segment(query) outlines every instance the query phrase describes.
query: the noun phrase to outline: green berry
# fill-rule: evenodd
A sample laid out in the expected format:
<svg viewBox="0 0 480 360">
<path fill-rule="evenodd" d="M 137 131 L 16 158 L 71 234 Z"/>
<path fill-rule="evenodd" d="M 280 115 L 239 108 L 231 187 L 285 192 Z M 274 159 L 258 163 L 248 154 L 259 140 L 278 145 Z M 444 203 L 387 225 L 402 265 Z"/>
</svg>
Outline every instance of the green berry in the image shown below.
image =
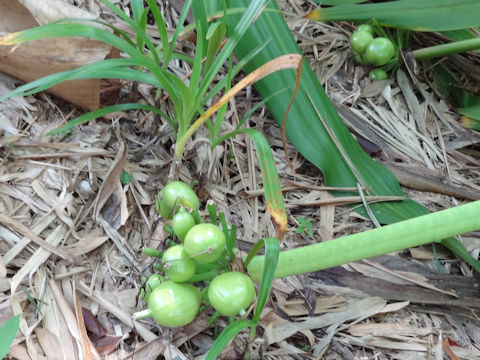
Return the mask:
<svg viewBox="0 0 480 360">
<path fill-rule="evenodd" d="M 195 224 L 194 218 L 189 212 L 184 209 L 181 209 L 173 216 L 172 221 L 172 227 L 179 240 L 183 242 L 185 237 L 188 232 Z"/>
<path fill-rule="evenodd" d="M 148 306 L 148 315 L 152 316 L 160 325 L 167 327 L 177 327 L 186 325 L 194 320 L 200 306 L 201 298 L 199 290 L 191 285 L 187 284 L 179 284 L 172 281 L 166 281 L 156 287 L 149 297 Z"/>
<path fill-rule="evenodd" d="M 359 54 L 363 54 L 365 51 L 368 45 L 373 41 L 373 37 L 370 33 L 363 31 L 355 31 L 350 38 L 350 43 L 353 49 L 353 51 Z"/>
<path fill-rule="evenodd" d="M 163 277 L 158 274 L 152 274 L 148 279 L 148 281 L 146 278 L 142 278 L 142 288 L 140 291 L 140 297 L 144 302 L 148 302 L 149 297 L 154 288 L 166 280 Z"/>
<path fill-rule="evenodd" d="M 363 58 L 366 63 L 378 66 L 381 66 L 386 64 L 392 59 L 395 54 L 395 49 L 393 43 L 387 38 L 381 37 L 373 39 L 367 47 Z"/>
<path fill-rule="evenodd" d="M 372 26 L 368 24 L 362 24 L 357 27 L 356 31 L 361 31 L 369 33 L 372 35 L 374 30 Z"/>
<path fill-rule="evenodd" d="M 387 79 L 387 73 L 382 69 L 377 68 L 370 71 L 369 76 L 370 81 L 383 80 Z"/>
<path fill-rule="evenodd" d="M 171 218 L 180 207 L 182 205 L 187 208 L 195 210 L 199 210 L 199 199 L 191 187 L 184 183 L 179 181 L 173 181 L 166 185 L 160 192 L 157 198 L 156 205 L 157 210 L 163 218 Z"/>
<path fill-rule="evenodd" d="M 225 249 L 226 239 L 222 230 L 217 225 L 205 223 L 196 225 L 192 228 L 190 230 L 185 237 L 184 243 L 185 249 L 189 255 L 199 262 L 210 263 L 217 260 Z"/>
<path fill-rule="evenodd" d="M 162 258 L 162 262 L 164 267 L 165 273 L 168 277 L 171 280 L 178 283 L 184 282 L 191 278 L 195 271 L 195 263 L 189 256 L 182 245 L 175 245 L 166 250 Z"/>
<path fill-rule="evenodd" d="M 237 272 L 227 272 L 215 277 L 209 286 L 208 293 L 208 298 L 211 305 L 220 313 L 227 316 L 233 316 L 243 312 L 253 301 L 255 297 L 255 289 L 252 280 L 246 274 Z"/>
</svg>

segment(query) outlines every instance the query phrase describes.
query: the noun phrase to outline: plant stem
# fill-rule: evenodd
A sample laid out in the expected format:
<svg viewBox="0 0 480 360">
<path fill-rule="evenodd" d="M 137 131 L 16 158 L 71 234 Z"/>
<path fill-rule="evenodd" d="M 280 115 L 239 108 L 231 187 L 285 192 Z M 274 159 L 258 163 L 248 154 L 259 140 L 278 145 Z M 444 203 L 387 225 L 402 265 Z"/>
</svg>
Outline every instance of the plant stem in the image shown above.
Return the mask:
<svg viewBox="0 0 480 360">
<path fill-rule="evenodd" d="M 457 53 L 480 49 L 480 38 L 475 38 L 473 39 L 463 40 L 429 47 L 415 50 L 412 53 L 413 57 L 418 60 L 422 60 L 430 58 L 441 57 Z"/>
<path fill-rule="evenodd" d="M 480 201 L 476 201 L 467 204 L 425 215 L 371 230 L 308 246 L 286 251 L 280 253 L 277 268 L 274 277 L 278 278 L 312 272 L 344 264 L 355 261 L 438 241 L 460 234 L 480 229 Z M 262 273 L 264 256 L 256 256 L 248 266 L 248 272 L 254 281 L 259 281 Z"/>
<path fill-rule="evenodd" d="M 161 258 L 163 254 L 162 253 L 162 252 L 156 249 L 151 248 L 147 247 L 144 247 L 143 251 L 145 255 L 152 257 Z"/>
<path fill-rule="evenodd" d="M 133 315 L 134 320 L 138 320 L 153 316 L 152 315 L 151 310 L 147 308 L 147 309 L 136 312 Z"/>
</svg>

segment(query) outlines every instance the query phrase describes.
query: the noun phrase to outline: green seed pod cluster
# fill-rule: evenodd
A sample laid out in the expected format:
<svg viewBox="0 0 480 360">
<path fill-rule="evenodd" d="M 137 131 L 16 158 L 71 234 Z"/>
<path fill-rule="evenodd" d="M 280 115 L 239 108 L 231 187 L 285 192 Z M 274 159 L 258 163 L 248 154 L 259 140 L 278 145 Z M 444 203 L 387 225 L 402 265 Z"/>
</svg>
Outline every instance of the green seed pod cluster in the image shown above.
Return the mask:
<svg viewBox="0 0 480 360">
<path fill-rule="evenodd" d="M 365 65 L 383 66 L 389 63 L 395 57 L 395 47 L 391 40 L 385 37 L 374 37 L 373 33 L 374 33 L 372 25 L 367 24 L 361 24 L 354 32 L 350 38 L 350 42 L 352 49 L 353 56 L 356 62 Z"/>
<path fill-rule="evenodd" d="M 148 308 L 135 314 L 135 318 L 152 317 L 161 325 L 165 327 L 177 327 L 186 325 L 194 320 L 200 308 L 202 297 L 199 289 L 207 283 L 208 287 L 204 292 L 203 300 L 222 315 L 233 316 L 244 313 L 254 300 L 255 296 L 255 288 L 252 281 L 248 275 L 238 272 L 230 272 L 229 267 L 226 248 L 226 234 L 230 236 L 230 232 L 224 232 L 215 224 L 203 222 L 199 212 L 200 203 L 194 191 L 187 185 L 178 181 L 167 184 L 160 192 L 156 205 L 158 213 L 167 221 L 171 220 L 171 228 L 181 244 L 175 244 L 171 246 L 162 254 L 157 250 L 147 252 L 150 256 L 161 257 L 162 261 L 156 269 L 163 274 L 152 274 L 148 280 L 142 278 L 143 286 L 140 292 L 140 297 L 148 304 Z M 194 210 L 198 216 L 191 216 Z"/>
</svg>

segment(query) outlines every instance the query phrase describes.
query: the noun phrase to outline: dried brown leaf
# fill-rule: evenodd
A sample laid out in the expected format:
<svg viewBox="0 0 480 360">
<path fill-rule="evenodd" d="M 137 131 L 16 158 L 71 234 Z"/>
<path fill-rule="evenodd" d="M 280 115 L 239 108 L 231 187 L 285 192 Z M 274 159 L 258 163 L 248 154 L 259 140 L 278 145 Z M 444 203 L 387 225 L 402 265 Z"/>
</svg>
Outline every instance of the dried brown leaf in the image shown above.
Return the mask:
<svg viewBox="0 0 480 360">
<path fill-rule="evenodd" d="M 141 359 L 157 359 L 160 355 L 164 353 L 165 350 L 169 343 L 164 337 L 158 337 L 148 342 L 140 344 L 140 346 L 123 359 L 125 360 L 132 359 L 132 360 Z"/>
<path fill-rule="evenodd" d="M 102 184 L 100 188 L 96 199 L 95 200 L 94 211 L 93 211 L 95 218 L 98 218 L 101 210 L 110 196 L 111 196 L 117 184 L 120 180 L 121 175 L 123 171 L 127 157 L 127 147 L 124 141 L 122 139 L 120 142 L 120 148 L 118 149 L 118 153 L 113 162 L 107 175 Z"/>
<path fill-rule="evenodd" d="M 44 248 L 46 250 L 57 255 L 66 260 L 73 263 L 73 258 L 67 254 L 63 251 L 50 244 L 31 231 L 31 230 L 21 223 L 5 215 L 0 214 L 0 223 L 2 223 L 13 228 L 17 231 L 21 233 L 32 241 Z"/>
<path fill-rule="evenodd" d="M 364 323 L 360 324 L 352 325 L 348 330 L 349 333 L 355 336 L 364 336 L 368 335 L 377 336 L 390 337 L 399 335 L 410 336 L 425 336 L 432 333 L 435 333 L 435 329 L 430 327 L 422 328 L 415 327 L 408 325 L 404 324 L 386 323 Z"/>
<path fill-rule="evenodd" d="M 333 313 L 329 313 L 319 316 L 306 318 L 302 321 L 292 323 L 292 322 L 266 329 L 265 336 L 268 344 L 271 344 L 279 342 L 289 337 L 295 333 L 302 330 L 323 328 L 334 324 L 338 324 L 355 319 L 368 317 L 380 312 L 384 308 L 386 301 L 378 297 L 372 297 L 351 303 L 345 310 Z"/>
<path fill-rule="evenodd" d="M 80 309 L 82 310 L 83 320 L 85 324 L 85 326 L 87 330 L 88 331 L 95 336 L 93 339 L 91 335 L 92 340 L 100 338 L 105 336 L 107 333 L 106 329 L 103 326 L 93 314 L 90 310 L 83 307 Z"/>
<path fill-rule="evenodd" d="M 75 314 L 79 330 L 82 347 L 84 358 L 86 360 L 91 360 L 99 358 L 98 354 L 95 354 L 95 349 L 93 349 L 93 345 L 90 341 L 88 337 L 82 313 L 82 308 L 79 301 L 76 291 L 75 282 L 73 291 L 75 307 Z"/>
<path fill-rule="evenodd" d="M 105 336 L 98 339 L 94 342 L 94 345 L 99 355 L 103 356 L 108 354 L 114 351 L 118 346 L 124 337 L 120 336 Z"/>
<path fill-rule="evenodd" d="M 16 272 L 11 281 L 11 292 L 14 293 L 16 289 L 23 279 L 29 274 L 36 271 L 39 267 L 41 265 L 48 259 L 51 254 L 50 249 L 46 249 L 43 247 L 39 247 L 35 252 L 28 260 L 25 264 L 20 270 Z M 45 241 L 48 246 L 53 248 L 57 245 L 63 240 L 66 235 L 66 230 L 65 226 L 61 225 L 55 228 L 48 236 Z M 29 229 L 28 231 L 30 235 L 35 235 Z M 71 257 L 68 255 L 69 259 Z"/>
<path fill-rule="evenodd" d="M 44 328 L 36 328 L 35 333 L 40 345 L 48 360 L 64 360 L 63 355 L 59 350 L 60 349 L 60 345 L 56 336 L 46 329 Z"/>
</svg>

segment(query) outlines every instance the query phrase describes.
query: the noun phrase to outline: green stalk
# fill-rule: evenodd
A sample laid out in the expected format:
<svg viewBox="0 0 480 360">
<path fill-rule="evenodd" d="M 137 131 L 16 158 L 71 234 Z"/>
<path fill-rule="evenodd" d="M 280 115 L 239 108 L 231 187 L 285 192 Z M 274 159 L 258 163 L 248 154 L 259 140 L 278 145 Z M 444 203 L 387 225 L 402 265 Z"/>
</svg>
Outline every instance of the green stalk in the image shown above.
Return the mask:
<svg viewBox="0 0 480 360">
<path fill-rule="evenodd" d="M 450 237 L 480 229 L 480 201 L 476 201 L 467 204 L 425 215 L 371 230 L 308 246 L 286 251 L 280 253 L 277 267 L 274 277 L 278 278 L 312 272 L 333 267 L 355 261 L 438 241 Z M 248 272 L 254 281 L 259 281 L 261 276 L 264 262 L 264 256 L 256 256 L 248 266 Z"/>
<path fill-rule="evenodd" d="M 438 45 L 420 49 L 414 50 L 412 54 L 416 60 L 421 60 L 438 57 L 442 57 L 457 53 L 480 49 L 480 38 L 476 38 L 472 39 L 464 40 L 445 44 Z"/>
<path fill-rule="evenodd" d="M 155 249 L 148 247 L 144 247 L 143 251 L 145 255 L 152 257 L 159 258 L 161 258 L 163 254 L 162 252 L 156 249 Z"/>
<path fill-rule="evenodd" d="M 137 312 L 133 314 L 133 319 L 135 320 L 139 320 L 144 319 L 150 317 L 152 317 L 152 313 L 150 309 L 148 308 Z"/>
</svg>

